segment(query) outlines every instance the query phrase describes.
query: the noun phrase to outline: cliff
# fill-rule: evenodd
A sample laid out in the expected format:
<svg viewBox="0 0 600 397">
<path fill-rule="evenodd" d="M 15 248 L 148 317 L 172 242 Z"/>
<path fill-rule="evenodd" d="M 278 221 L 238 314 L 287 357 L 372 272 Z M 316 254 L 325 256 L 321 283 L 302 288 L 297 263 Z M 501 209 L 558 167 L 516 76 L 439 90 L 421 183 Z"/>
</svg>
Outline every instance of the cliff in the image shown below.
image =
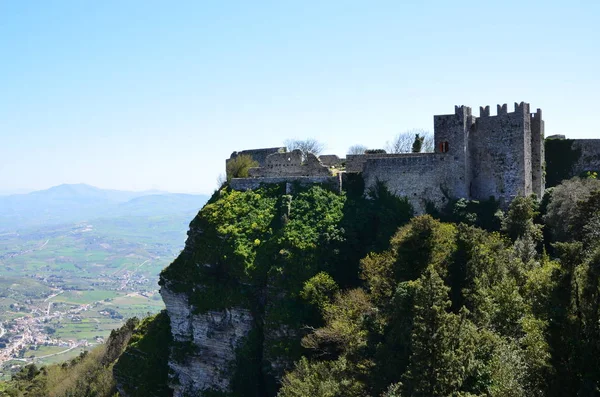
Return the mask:
<svg viewBox="0 0 600 397">
<path fill-rule="evenodd" d="M 172 338 L 169 349 L 169 385 L 175 396 L 198 395 L 211 392 L 216 395 L 274 395 L 284 372 L 290 370 L 305 351 L 300 342 L 311 327 L 322 325 L 322 319 L 315 305 L 301 296 L 306 281 L 321 272 L 330 273 L 341 286 L 356 285 L 360 258 L 377 245 L 383 246 L 396 227 L 410 219 L 411 210 L 406 201 L 386 194 L 384 190 L 366 200 L 359 185 L 355 194 L 341 195 L 318 186 L 308 188 L 296 187 L 293 194 L 285 194 L 285 186 L 271 186 L 244 192 L 223 189 L 217 192 L 191 223 L 185 247 L 176 260 L 162 272 L 159 283 L 169 320 Z"/>
</svg>

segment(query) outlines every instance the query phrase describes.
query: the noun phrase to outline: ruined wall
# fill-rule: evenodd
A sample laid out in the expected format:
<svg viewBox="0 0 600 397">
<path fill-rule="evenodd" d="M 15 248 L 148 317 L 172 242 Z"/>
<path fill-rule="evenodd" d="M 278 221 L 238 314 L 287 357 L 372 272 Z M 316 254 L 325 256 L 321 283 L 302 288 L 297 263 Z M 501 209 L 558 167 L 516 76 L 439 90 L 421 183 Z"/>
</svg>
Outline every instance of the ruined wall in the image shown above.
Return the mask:
<svg viewBox="0 0 600 397">
<path fill-rule="evenodd" d="M 499 113 L 495 116 L 489 115 L 489 108 L 484 109 L 481 115 L 477 119 L 469 139 L 471 164 L 470 198 L 484 200 L 494 196 L 502 202 L 508 203 L 518 195 L 527 195 L 532 193 L 531 133 L 529 104 L 523 103 L 515 105 L 515 112 L 508 113 L 506 104 L 497 107 Z"/>
<path fill-rule="evenodd" d="M 328 167 L 324 166 L 315 155 L 308 153 L 304 162 L 301 150 L 293 150 L 295 151 L 283 153 L 274 153 L 267 156 L 264 166 L 250 169 L 248 174 L 252 177 L 270 177 L 293 176 L 330 176 L 331 172 Z"/>
<path fill-rule="evenodd" d="M 457 171 L 457 164 L 451 155 L 428 153 L 413 156 L 400 156 L 368 159 L 364 165 L 363 177 L 366 189 L 374 186 L 377 181 L 384 182 L 391 193 L 401 197 L 406 197 L 413 206 L 417 213 L 424 213 L 428 201 L 439 208 L 443 206 L 450 197 L 449 192 L 453 189 L 454 175 Z"/>
<path fill-rule="evenodd" d="M 600 139 L 577 139 L 573 141 L 572 149 L 580 151 L 579 159 L 575 163 L 571 171 L 571 176 L 577 176 L 587 171 L 600 171 Z"/>
<path fill-rule="evenodd" d="M 329 167 L 336 167 L 341 166 L 342 163 L 344 159 L 340 159 L 337 155 L 321 155 L 318 157 L 322 164 Z"/>
<path fill-rule="evenodd" d="M 233 152 L 230 157 L 226 162 L 230 161 L 232 159 L 241 155 L 247 155 L 251 157 L 258 162 L 260 167 L 264 166 L 266 164 L 266 160 L 269 155 L 275 153 L 280 153 L 288 151 L 285 147 L 274 147 L 272 148 L 267 148 L 246 150 Z"/>
</svg>

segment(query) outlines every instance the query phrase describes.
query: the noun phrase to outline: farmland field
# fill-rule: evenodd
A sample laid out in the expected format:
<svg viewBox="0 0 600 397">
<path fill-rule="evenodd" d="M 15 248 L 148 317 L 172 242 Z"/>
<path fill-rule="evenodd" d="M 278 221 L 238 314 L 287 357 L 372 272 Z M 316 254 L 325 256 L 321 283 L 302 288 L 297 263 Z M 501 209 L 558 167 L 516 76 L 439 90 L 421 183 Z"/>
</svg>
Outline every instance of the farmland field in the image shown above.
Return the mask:
<svg viewBox="0 0 600 397">
<path fill-rule="evenodd" d="M 143 214 L 138 216 L 124 215 L 42 226 L 36 225 L 14 230 L 1 230 L 0 235 L 0 377 L 5 379 L 19 367 L 28 362 L 44 364 L 66 360 L 76 356 L 82 351 L 104 341 L 113 329 L 118 328 L 130 317 L 143 317 L 160 311 L 164 305 L 158 293 L 158 275 L 179 253 L 185 242 L 188 225 L 204 201 L 202 199 L 195 209 L 181 210 L 171 212 L 158 210 L 157 215 Z M 133 207 L 132 212 L 140 212 L 140 207 Z"/>
</svg>

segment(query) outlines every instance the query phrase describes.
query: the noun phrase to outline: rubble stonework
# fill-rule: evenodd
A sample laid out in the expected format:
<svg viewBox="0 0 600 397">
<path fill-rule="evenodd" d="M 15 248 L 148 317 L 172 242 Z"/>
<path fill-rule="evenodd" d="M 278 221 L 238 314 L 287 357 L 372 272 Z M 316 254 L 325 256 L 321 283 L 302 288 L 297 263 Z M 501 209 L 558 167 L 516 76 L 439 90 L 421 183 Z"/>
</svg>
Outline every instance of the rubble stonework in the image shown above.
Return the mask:
<svg viewBox="0 0 600 397">
<path fill-rule="evenodd" d="M 307 153 L 305 157 L 299 149 L 290 152 L 274 153 L 267 156 L 263 165 L 249 170 L 249 177 L 262 177 L 266 178 L 286 176 L 331 176 L 332 173 L 328 167 L 323 165 L 319 159 L 313 154 Z"/>
<path fill-rule="evenodd" d="M 434 116 L 434 139 L 435 149 L 433 153 L 368 154 L 348 155 L 345 160 L 332 155 L 317 157 L 310 154 L 304 159 L 300 151 L 286 152 L 280 148 L 260 160 L 252 155 L 254 151 L 245 151 L 258 161 L 260 166 L 250 170 L 250 178 L 232 179 L 231 187 L 243 190 L 256 187 L 263 183 L 280 183 L 288 178 L 314 178 L 315 183 L 319 183 L 320 178 L 334 175 L 333 171 L 345 164 L 344 173 L 360 173 L 365 181 L 365 187 L 370 188 L 378 181 L 384 182 L 390 191 L 398 196 L 407 197 L 418 213 L 424 212 L 427 202 L 441 208 L 450 199 L 461 198 L 483 200 L 493 197 L 505 206 L 517 196 L 535 194 L 541 197 L 545 189 L 544 170 L 544 123 L 541 110 L 531 113 L 529 103 L 514 103 L 514 111 L 509 112 L 506 104 L 497 106 L 496 115 L 491 115 L 490 106 L 480 107 L 479 118 L 473 115 L 470 107 L 456 106 L 453 114 Z M 578 140 L 574 143 L 585 155 L 581 157 L 581 162 L 592 162 L 600 164 L 600 140 Z M 577 165 L 577 169 L 589 167 L 587 163 Z"/>
<path fill-rule="evenodd" d="M 230 157 L 230 158 L 225 161 L 228 162 L 241 155 L 246 155 L 251 157 L 258 162 L 260 167 L 264 166 L 266 162 L 267 157 L 272 154 L 277 153 L 285 152 L 287 149 L 284 147 L 274 147 L 272 148 L 267 148 L 257 149 L 245 150 L 238 152 L 233 152 Z"/>
</svg>

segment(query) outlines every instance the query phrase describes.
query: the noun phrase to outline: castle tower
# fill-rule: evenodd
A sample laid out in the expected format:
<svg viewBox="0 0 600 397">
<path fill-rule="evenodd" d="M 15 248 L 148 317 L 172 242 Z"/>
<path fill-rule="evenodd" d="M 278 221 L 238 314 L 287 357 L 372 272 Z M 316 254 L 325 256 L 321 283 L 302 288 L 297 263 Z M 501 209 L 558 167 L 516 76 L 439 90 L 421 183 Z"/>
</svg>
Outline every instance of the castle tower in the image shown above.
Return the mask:
<svg viewBox="0 0 600 397">
<path fill-rule="evenodd" d="M 531 115 L 529 111 L 529 104 L 523 102 L 515 104 L 514 112 L 509 112 L 506 104 L 497 106 L 497 115 L 491 116 L 488 108 L 481 108 L 480 117 L 476 119 L 475 128 L 470 136 L 471 170 L 470 198 L 484 200 L 493 196 L 505 204 L 510 203 L 516 196 L 534 193 L 533 180 L 536 181 L 536 193 L 541 190 L 542 182 L 541 158 L 543 158 L 540 122 L 534 128 L 535 132 L 532 137 Z M 535 165 L 531 162 L 535 156 Z"/>
<path fill-rule="evenodd" d="M 455 113 L 450 115 L 434 115 L 434 135 L 435 153 L 443 156 L 444 163 L 441 166 L 445 171 L 446 186 L 450 197 L 469 197 L 469 193 L 468 189 L 470 177 L 470 162 L 468 146 L 469 144 L 469 132 L 474 122 L 471 112 L 471 108 L 464 106 L 455 106 Z"/>
<path fill-rule="evenodd" d="M 541 198 L 545 189 L 544 164 L 545 159 L 544 144 L 544 122 L 542 118 L 542 113 L 541 109 L 537 109 L 537 112 L 531 114 L 531 148 L 532 170 L 532 192 Z"/>
</svg>

